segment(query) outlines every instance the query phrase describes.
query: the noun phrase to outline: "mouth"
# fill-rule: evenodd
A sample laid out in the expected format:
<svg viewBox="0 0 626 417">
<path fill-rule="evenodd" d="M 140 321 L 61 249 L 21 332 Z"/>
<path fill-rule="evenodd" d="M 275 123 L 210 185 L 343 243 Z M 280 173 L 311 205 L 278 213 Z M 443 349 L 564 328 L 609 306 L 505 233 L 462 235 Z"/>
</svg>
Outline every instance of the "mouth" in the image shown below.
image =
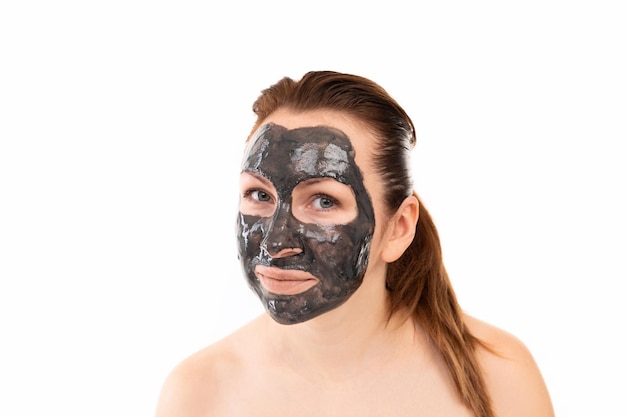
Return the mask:
<svg viewBox="0 0 626 417">
<path fill-rule="evenodd" d="M 260 265 L 257 265 L 254 270 L 255 274 L 258 278 L 263 288 L 272 293 L 282 295 L 293 295 L 304 292 L 311 288 L 320 281 L 308 272 L 297 270 L 288 270 Z"/>
</svg>

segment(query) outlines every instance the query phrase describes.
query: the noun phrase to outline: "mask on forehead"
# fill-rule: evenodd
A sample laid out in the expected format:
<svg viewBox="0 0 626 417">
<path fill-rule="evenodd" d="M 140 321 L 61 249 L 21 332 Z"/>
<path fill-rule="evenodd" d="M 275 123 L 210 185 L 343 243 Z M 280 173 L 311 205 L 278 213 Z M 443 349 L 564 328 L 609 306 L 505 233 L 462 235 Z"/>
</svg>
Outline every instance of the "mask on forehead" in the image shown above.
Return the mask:
<svg viewBox="0 0 626 417">
<path fill-rule="evenodd" d="M 368 264 L 370 244 L 374 230 L 374 213 L 372 203 L 363 183 L 362 175 L 354 159 L 354 151 L 348 137 L 341 131 L 328 127 L 309 127 L 290 130 L 276 124 L 268 124 L 261 128 L 251 141 L 244 156 L 242 171 L 263 177 L 270 181 L 276 190 L 276 208 L 272 215 L 264 217 L 239 213 L 237 224 L 239 256 L 249 284 L 262 301 L 267 312 L 279 323 L 288 324 L 304 322 L 341 305 L 355 292 L 362 282 Z M 292 194 L 296 186 L 304 181 L 316 178 L 331 178 L 351 187 L 356 200 L 357 210 L 356 218 L 347 223 L 332 225 L 321 225 L 303 222 L 295 217 L 292 210 Z M 260 265 L 290 270 L 306 271 L 319 280 L 313 287 L 295 295 L 273 294 L 262 286 L 255 272 L 255 268 Z M 271 256 L 286 248 L 296 248 L 299 252 L 275 259 Z"/>
</svg>

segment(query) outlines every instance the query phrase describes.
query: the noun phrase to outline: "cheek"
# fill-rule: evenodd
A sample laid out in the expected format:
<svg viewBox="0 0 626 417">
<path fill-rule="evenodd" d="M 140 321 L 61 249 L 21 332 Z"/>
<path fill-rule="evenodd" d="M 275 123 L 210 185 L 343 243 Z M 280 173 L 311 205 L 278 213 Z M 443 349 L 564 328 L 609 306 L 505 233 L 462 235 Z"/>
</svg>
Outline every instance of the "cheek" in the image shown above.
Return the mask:
<svg viewBox="0 0 626 417">
<path fill-rule="evenodd" d="M 245 256 L 255 252 L 257 248 L 259 248 L 262 240 L 264 227 L 263 218 L 252 216 L 247 216 L 240 213 L 237 223 L 237 239 L 238 239 L 240 255 Z"/>
<path fill-rule="evenodd" d="M 349 256 L 351 252 L 352 252 L 356 242 L 352 239 L 351 235 L 344 230 L 333 229 L 332 231 L 325 230 L 321 232 L 313 233 L 309 233 L 307 241 L 309 248 L 316 253 L 318 258 L 325 261 L 330 262 Z"/>
<path fill-rule="evenodd" d="M 326 276 L 330 275 L 350 279 L 360 274 L 367 263 L 369 243 L 371 238 L 371 233 L 356 230 L 354 224 L 335 226 L 331 229 L 314 227 L 309 229 L 305 243 L 309 256 L 314 259 L 312 266 L 316 272 Z"/>
</svg>

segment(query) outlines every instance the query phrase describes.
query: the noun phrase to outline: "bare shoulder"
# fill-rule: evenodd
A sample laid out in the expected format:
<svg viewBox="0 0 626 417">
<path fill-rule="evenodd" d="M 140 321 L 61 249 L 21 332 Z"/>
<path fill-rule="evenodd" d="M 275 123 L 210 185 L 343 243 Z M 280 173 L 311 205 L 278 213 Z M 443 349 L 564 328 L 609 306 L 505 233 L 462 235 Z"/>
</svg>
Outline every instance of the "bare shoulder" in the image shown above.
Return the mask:
<svg viewBox="0 0 626 417">
<path fill-rule="evenodd" d="M 501 329 L 472 317 L 465 315 L 465 321 L 472 334 L 486 344 L 492 351 L 485 349 L 479 349 L 478 356 L 484 371 L 487 384 L 496 412 L 497 416 L 515 417 L 520 416 L 553 417 L 554 413 L 550 397 L 541 373 L 531 353 L 522 341 L 513 335 Z"/>
<path fill-rule="evenodd" d="M 220 414 L 224 401 L 224 391 L 233 392 L 228 387 L 235 383 L 244 366 L 246 359 L 239 346 L 246 346 L 246 340 L 254 330 L 256 325 L 254 321 L 221 340 L 195 353 L 181 361 L 168 375 L 161 389 L 157 406 L 156 417 L 196 417 Z"/>
<path fill-rule="evenodd" d="M 196 353 L 185 359 L 174 368 L 167 377 L 162 387 L 159 398 L 156 415 L 158 417 L 182 416 L 197 417 L 208 415 L 211 409 L 212 398 L 219 386 L 220 375 L 227 362 L 236 361 L 224 346 L 223 340 Z M 231 366 L 235 366 L 234 362 Z"/>
</svg>

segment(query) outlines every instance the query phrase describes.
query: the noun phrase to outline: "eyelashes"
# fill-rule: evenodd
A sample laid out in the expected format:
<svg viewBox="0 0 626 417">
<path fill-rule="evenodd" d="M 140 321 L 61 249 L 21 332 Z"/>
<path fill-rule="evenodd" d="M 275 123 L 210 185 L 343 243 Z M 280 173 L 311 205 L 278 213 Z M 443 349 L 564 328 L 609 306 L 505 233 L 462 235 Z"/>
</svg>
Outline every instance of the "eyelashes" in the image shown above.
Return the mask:
<svg viewBox="0 0 626 417">
<path fill-rule="evenodd" d="M 268 192 L 262 189 L 253 188 L 245 191 L 242 196 L 244 198 L 251 199 L 258 202 L 273 202 L 274 200 L 273 196 Z"/>
<path fill-rule="evenodd" d="M 351 186 L 330 178 L 314 178 L 291 184 L 278 183 L 284 188 L 275 188 L 273 183 L 266 179 L 249 173 L 242 173 L 240 181 L 240 194 L 239 211 L 243 214 L 266 218 L 274 216 L 277 210 L 287 209 L 291 215 L 304 224 L 331 225 L 346 224 L 356 218 L 358 214 L 357 199 Z M 285 207 L 279 209 L 279 205 Z"/>
<path fill-rule="evenodd" d="M 309 201 L 305 206 L 318 210 L 327 211 L 342 206 L 339 200 L 325 193 L 315 193 L 308 199 Z M 265 203 L 275 203 L 275 198 L 270 193 L 262 189 L 254 188 L 245 191 L 242 195 L 243 199 L 248 199 L 260 204 Z"/>
<path fill-rule="evenodd" d="M 327 211 L 340 206 L 340 202 L 336 199 L 327 194 L 319 193 L 313 196 L 310 204 L 309 205 L 316 209 Z"/>
</svg>

